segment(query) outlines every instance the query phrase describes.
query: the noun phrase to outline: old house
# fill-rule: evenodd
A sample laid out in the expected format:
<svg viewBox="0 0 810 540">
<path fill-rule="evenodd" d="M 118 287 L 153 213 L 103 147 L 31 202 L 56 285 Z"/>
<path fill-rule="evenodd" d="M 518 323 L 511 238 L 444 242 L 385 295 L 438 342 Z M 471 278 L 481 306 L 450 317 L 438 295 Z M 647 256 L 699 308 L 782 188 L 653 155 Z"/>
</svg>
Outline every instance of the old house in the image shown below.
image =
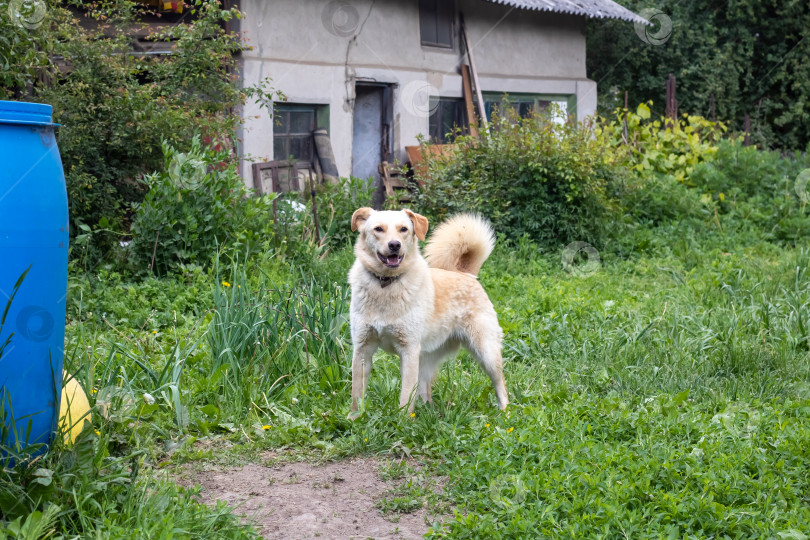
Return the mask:
<svg viewBox="0 0 810 540">
<path fill-rule="evenodd" d="M 294 158 L 305 162 L 314 160 L 313 129 L 327 129 L 340 176 L 376 177 L 380 161 L 407 161 L 405 146 L 417 144 L 421 136 L 441 143 L 454 126 L 467 123 L 461 64 L 469 63 L 461 27 L 466 28 L 481 97 L 487 114 L 508 95 L 510 104 L 523 114 L 556 102 L 562 111 L 580 121 L 596 112 L 596 82 L 587 78 L 585 20 L 611 18 L 644 24 L 644 19 L 609 0 L 245 0 L 238 6 L 246 15 L 240 29 L 250 48 L 242 53 L 244 83 L 249 86 L 271 76 L 273 87 L 286 95 L 286 101 L 275 103 L 275 120 L 268 110 L 252 103 L 243 110 L 246 122 L 241 153 L 247 160 L 264 161 Z M 245 166 L 242 172 L 251 183 L 251 167 Z"/>
</svg>

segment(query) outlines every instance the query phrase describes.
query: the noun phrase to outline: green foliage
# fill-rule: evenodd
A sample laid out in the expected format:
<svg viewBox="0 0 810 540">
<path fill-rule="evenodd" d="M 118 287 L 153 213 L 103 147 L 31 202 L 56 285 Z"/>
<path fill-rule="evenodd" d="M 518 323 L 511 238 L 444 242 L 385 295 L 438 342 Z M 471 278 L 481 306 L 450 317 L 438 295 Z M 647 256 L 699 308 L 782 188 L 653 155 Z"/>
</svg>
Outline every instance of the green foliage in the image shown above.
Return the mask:
<svg viewBox="0 0 810 540">
<path fill-rule="evenodd" d="M 599 82 L 599 109 L 611 111 L 622 104 L 625 90 L 633 103 L 651 100 L 663 105 L 667 78 L 671 72 L 677 79 L 677 99 L 680 112 L 712 118 L 711 103 L 714 98 L 716 117 L 738 133 L 743 130 L 744 115 L 750 114 L 753 140 L 761 146 L 803 150 L 810 142 L 810 118 L 806 104 L 810 98 L 810 64 L 806 60 L 810 54 L 810 7 L 805 0 L 737 0 L 724 4 L 701 2 L 626 0 L 620 3 L 638 14 L 648 8 L 667 17 L 667 24 L 659 23 L 648 31 L 663 40 L 647 42 L 639 38 L 632 24 L 620 20 L 588 22 L 587 71 L 590 78 Z"/>
<path fill-rule="evenodd" d="M 241 15 L 237 8 L 223 9 L 217 0 L 197 0 L 190 5 L 193 15 L 179 24 L 164 26 L 162 32 L 146 36 L 147 41 L 172 43 L 172 54 L 154 55 L 131 52 L 132 31 L 144 23 L 137 21 L 145 6 L 126 0 L 116 0 L 94 4 L 50 1 L 44 25 L 29 31 L 3 21 L 0 42 L 12 41 L 10 71 L 3 71 L 1 88 L 9 96 L 52 104 L 56 123 L 62 124 L 56 135 L 65 170 L 73 236 L 81 233 L 82 225 L 96 231 L 92 243 L 84 247 L 80 256 L 93 264 L 113 256 L 121 233 L 126 233 L 132 216 L 132 206 L 142 200 L 147 186 L 139 180 L 140 176 L 163 167 L 162 141 L 186 152 L 194 135 L 199 134 L 205 143 L 229 151 L 233 146 L 235 129 L 240 121 L 237 108 L 248 99 L 265 100 L 274 93 L 266 81 L 255 87 L 242 89 L 234 73 L 237 52 L 243 47 L 238 37 L 223 30 L 225 23 Z M 0 7 L 0 17 L 8 17 L 6 1 Z"/>
<path fill-rule="evenodd" d="M 46 53 L 48 41 L 39 30 L 42 24 L 50 24 L 46 11 L 44 21 L 37 12 L 37 2 L 12 2 L 8 0 L 0 0 L 0 99 L 16 99 L 23 90 L 33 86 L 39 73 L 50 64 Z"/>
<path fill-rule="evenodd" d="M 810 170 L 810 157 L 797 152 L 790 156 L 771 151 L 760 151 L 753 147 L 742 146 L 738 141 L 724 141 L 720 144 L 713 160 L 696 167 L 691 180 L 716 207 L 718 212 L 727 214 L 742 226 L 764 231 L 765 238 L 793 245 L 801 245 L 810 233 L 810 219 L 806 207 L 806 183 L 801 182 L 800 173 Z"/>
<path fill-rule="evenodd" d="M 635 113 L 621 109 L 616 110 L 612 119 L 601 123 L 596 130 L 604 149 L 609 149 L 609 159 L 630 167 L 639 172 L 639 177 L 646 178 L 660 174 L 673 176 L 676 180 L 687 183 L 696 165 L 711 160 L 717 149 L 716 145 L 727 128 L 720 123 L 711 122 L 699 116 L 685 115 L 677 121 L 671 121 L 664 117 L 653 119 L 649 104 L 641 103 Z M 627 128 L 625 133 L 625 118 Z"/>
<path fill-rule="evenodd" d="M 621 177 L 621 171 L 609 162 L 606 154 L 588 130 L 569 124 L 558 125 L 547 115 L 522 120 L 509 111 L 506 116 L 493 119 L 489 132 L 477 139 L 458 137 L 455 155 L 447 158 L 424 156 L 429 173 L 418 199 L 418 208 L 437 222 L 457 212 L 474 211 L 489 217 L 498 231 L 513 238 L 528 234 L 541 248 L 553 247 L 577 240 L 598 243 L 602 237 L 604 219 L 611 204 L 606 192 Z"/>
<path fill-rule="evenodd" d="M 340 179 L 338 184 L 325 184 L 318 189 L 318 206 L 319 222 L 324 245 L 334 249 L 343 247 L 347 244 L 352 243 L 354 239 L 350 224 L 352 214 L 357 208 L 371 206 L 375 186 L 366 180 L 351 177 Z"/>
<path fill-rule="evenodd" d="M 141 329 L 148 332 L 165 332 L 173 327 L 188 328 L 194 326 L 205 311 L 214 307 L 210 286 L 211 276 L 199 267 L 184 267 L 184 272 L 164 279 L 149 276 L 138 281 L 127 280 L 123 274 L 102 268 L 95 274 L 70 272 L 68 285 L 69 293 L 66 312 L 68 324 L 82 324 L 87 327 L 122 326 Z"/>
<path fill-rule="evenodd" d="M 238 251 L 256 249 L 266 240 L 272 213 L 273 196 L 252 197 L 236 171 L 236 164 L 228 162 L 228 152 L 218 152 L 201 144 L 199 138 L 195 136 L 187 153 L 180 152 L 169 143 L 164 143 L 164 170 L 145 176 L 143 182 L 150 187 L 143 201 L 138 205 L 132 227 L 133 240 L 130 246 L 130 261 L 135 272 L 163 274 L 181 269 L 184 264 L 209 265 L 221 245 Z"/>
<path fill-rule="evenodd" d="M 313 281 L 296 287 L 275 287 L 263 280 L 257 284 L 246 278 L 244 271 L 234 267 L 232 280 L 218 282 L 214 293 L 215 311 L 206 335 L 212 358 L 204 389 L 200 388 L 199 394 L 212 417 L 223 415 L 239 421 L 262 419 L 261 414 L 270 415 L 273 408 L 267 400 L 286 394 L 287 400 L 296 397 L 299 388 L 311 386 L 330 393 L 344 389 L 347 373 L 344 360 L 349 353 L 350 344 L 346 335 L 348 320 L 348 287 L 338 285 L 318 284 Z M 265 409 L 256 403 L 264 401 Z"/>
<path fill-rule="evenodd" d="M 810 156 L 797 152 L 791 155 L 786 155 L 780 152 L 759 150 L 755 147 L 742 145 L 739 140 L 721 140 L 712 159 L 695 168 L 690 180 L 693 185 L 706 192 L 714 194 L 725 193 L 724 199 L 745 199 L 758 198 L 789 197 L 798 203 L 800 199 L 795 192 L 795 183 L 802 170 L 810 167 Z"/>
</svg>

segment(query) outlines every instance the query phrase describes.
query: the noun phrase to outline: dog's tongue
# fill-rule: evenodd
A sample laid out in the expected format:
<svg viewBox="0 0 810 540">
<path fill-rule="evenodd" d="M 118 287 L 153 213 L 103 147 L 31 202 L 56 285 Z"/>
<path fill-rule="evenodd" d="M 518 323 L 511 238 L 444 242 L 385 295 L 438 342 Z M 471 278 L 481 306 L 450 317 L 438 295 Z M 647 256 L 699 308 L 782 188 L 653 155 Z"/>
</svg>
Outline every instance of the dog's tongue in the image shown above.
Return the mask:
<svg viewBox="0 0 810 540">
<path fill-rule="evenodd" d="M 394 255 L 387 257 L 387 263 L 390 264 L 396 264 L 399 262 L 399 258 L 397 255 Z"/>
</svg>

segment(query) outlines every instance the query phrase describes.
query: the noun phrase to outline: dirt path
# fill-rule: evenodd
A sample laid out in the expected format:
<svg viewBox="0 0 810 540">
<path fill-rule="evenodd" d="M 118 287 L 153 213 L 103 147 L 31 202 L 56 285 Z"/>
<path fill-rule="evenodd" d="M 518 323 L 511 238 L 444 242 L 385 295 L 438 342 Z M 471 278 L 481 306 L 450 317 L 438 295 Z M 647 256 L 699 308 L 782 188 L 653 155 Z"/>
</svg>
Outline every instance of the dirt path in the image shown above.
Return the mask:
<svg viewBox="0 0 810 540">
<path fill-rule="evenodd" d="M 394 484 L 382 480 L 378 471 L 380 460 L 366 458 L 316 465 L 305 463 L 292 463 L 269 467 L 255 464 L 229 469 L 194 470 L 189 466 L 178 480 L 181 485 L 190 486 L 200 484 L 202 500 L 208 504 L 222 499 L 257 527 L 261 535 L 268 539 L 388 539 L 392 540 L 421 538 L 428 530 L 426 509 L 422 508 L 412 513 L 384 517 L 375 505 Z"/>
</svg>

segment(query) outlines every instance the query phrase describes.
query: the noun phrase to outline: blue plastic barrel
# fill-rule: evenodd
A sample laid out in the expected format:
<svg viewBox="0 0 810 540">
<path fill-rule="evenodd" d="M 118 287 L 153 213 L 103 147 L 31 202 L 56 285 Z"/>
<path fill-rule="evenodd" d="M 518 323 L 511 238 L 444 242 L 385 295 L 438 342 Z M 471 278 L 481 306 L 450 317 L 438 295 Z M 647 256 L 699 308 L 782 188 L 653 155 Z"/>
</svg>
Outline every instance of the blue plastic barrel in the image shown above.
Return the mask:
<svg viewBox="0 0 810 540">
<path fill-rule="evenodd" d="M 4 441 L 5 445 L 48 443 L 57 426 L 61 392 L 67 283 L 68 243 L 68 212 L 65 179 L 55 137 L 51 106 L 33 103 L 0 101 L 0 318 L 5 310 L 18 278 L 30 267 L 11 304 L 0 332 L 0 347 L 10 338 L 0 357 L 0 405 L 4 418 Z"/>
</svg>

